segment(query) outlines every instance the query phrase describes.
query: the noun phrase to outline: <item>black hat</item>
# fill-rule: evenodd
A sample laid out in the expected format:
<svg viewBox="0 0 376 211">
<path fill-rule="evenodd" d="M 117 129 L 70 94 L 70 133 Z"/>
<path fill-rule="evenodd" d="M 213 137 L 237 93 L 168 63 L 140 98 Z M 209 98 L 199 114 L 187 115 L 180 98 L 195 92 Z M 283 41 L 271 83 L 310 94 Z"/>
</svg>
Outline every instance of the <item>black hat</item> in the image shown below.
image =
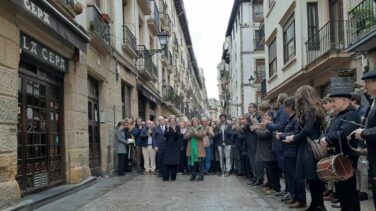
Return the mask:
<svg viewBox="0 0 376 211">
<path fill-rule="evenodd" d="M 331 93 L 329 97 L 341 97 L 350 98 L 351 100 L 353 88 L 353 82 L 351 78 L 349 77 L 334 77 L 336 78 L 331 78 L 330 85 L 330 93 Z"/>
<path fill-rule="evenodd" d="M 375 79 L 376 77 L 376 70 L 373 70 L 369 71 L 363 75 L 364 76 L 360 79 L 364 80 L 371 79 Z"/>
</svg>

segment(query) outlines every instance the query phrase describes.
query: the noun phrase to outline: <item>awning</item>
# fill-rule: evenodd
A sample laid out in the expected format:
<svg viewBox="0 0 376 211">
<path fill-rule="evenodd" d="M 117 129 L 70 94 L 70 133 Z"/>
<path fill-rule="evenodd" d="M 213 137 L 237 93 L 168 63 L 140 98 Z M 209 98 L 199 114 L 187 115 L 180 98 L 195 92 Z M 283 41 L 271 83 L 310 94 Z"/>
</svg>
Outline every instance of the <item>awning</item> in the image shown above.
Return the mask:
<svg viewBox="0 0 376 211">
<path fill-rule="evenodd" d="M 67 41 L 82 51 L 86 53 L 87 47 L 87 43 L 90 38 L 86 35 L 85 30 L 81 29 L 79 25 L 69 20 L 51 5 L 48 1 L 44 0 L 12 0 L 15 4 L 23 10 L 29 17 L 39 21 L 45 26 L 55 32 L 58 36 Z"/>
</svg>

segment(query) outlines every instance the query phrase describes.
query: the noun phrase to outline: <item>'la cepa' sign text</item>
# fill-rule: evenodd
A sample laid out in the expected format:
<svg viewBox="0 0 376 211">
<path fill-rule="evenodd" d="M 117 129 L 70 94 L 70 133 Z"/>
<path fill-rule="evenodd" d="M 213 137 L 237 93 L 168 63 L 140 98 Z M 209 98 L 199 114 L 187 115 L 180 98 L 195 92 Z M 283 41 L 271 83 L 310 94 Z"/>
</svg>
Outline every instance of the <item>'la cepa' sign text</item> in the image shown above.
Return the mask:
<svg viewBox="0 0 376 211">
<path fill-rule="evenodd" d="M 67 59 L 57 53 L 51 49 L 27 35 L 21 32 L 20 37 L 20 41 L 22 52 L 44 63 L 52 66 L 63 72 L 67 72 Z"/>
</svg>

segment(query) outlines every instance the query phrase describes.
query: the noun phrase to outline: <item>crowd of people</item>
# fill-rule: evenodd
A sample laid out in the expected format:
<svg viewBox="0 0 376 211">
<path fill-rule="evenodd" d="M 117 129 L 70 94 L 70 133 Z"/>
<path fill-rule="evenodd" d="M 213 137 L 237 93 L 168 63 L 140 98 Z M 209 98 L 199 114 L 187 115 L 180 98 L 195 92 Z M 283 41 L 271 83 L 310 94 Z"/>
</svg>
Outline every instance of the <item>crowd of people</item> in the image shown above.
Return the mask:
<svg viewBox="0 0 376 211">
<path fill-rule="evenodd" d="M 339 202 L 342 210 L 360 210 L 360 201 L 368 199 L 368 191 L 369 175 L 374 186 L 374 168 L 375 154 L 370 155 L 366 153 L 373 150 L 373 139 L 376 135 L 374 121 L 376 110 L 370 102 L 369 109 L 361 103 L 361 95 L 334 88 L 328 97 L 321 100 L 313 87 L 305 85 L 297 90 L 294 96 L 289 96 L 284 93 L 279 94 L 275 105 L 264 102 L 259 105 L 251 103 L 248 108 L 248 113 L 238 117 L 227 118 L 226 114 L 221 114 L 218 121 L 205 118 L 188 120 L 161 116 L 157 118 L 157 122 L 148 121 L 144 122 L 138 117 L 134 123 L 133 118 L 119 122 L 116 134 L 116 140 L 118 144 L 119 164 L 118 174 L 123 175 L 131 170 L 129 166 L 129 157 L 133 160 L 138 171 L 147 174 L 157 174 L 165 181 L 175 181 L 177 174 L 190 174 L 189 181 L 203 181 L 205 175 L 214 173 L 228 177 L 231 174 L 247 177 L 250 181 L 248 185 L 253 186 L 261 186 L 264 194 L 278 197 L 291 208 L 304 208 L 308 206 L 307 210 L 326 210 L 323 200 L 329 200 L 335 203 Z M 318 164 L 320 160 L 316 158 L 312 147 L 311 140 L 316 140 L 319 146 L 328 149 L 329 155 L 344 155 L 350 162 L 355 172 L 347 178 L 326 182 L 318 174 Z M 376 70 L 364 76 L 367 92 L 372 96 L 376 96 Z M 307 185 L 311 196 L 310 205 L 307 204 L 306 190 Z M 134 141 L 135 150 L 128 150 Z M 281 181 L 285 181 L 284 191 L 281 187 Z M 360 152 L 352 149 L 367 149 Z M 370 175 L 366 172 L 371 168 Z"/>
</svg>

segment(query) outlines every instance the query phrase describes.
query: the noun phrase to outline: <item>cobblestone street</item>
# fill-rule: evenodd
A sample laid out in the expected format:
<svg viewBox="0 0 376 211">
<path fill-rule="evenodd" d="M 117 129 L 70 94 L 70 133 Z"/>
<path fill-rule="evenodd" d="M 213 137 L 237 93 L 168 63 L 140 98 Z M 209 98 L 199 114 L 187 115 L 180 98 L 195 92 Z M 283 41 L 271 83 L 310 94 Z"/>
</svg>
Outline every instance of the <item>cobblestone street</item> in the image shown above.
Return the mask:
<svg viewBox="0 0 376 211">
<path fill-rule="evenodd" d="M 266 197 L 260 193 L 260 188 L 249 188 L 246 184 L 247 181 L 241 177 L 229 176 L 231 177 L 210 176 L 206 177 L 204 182 L 188 182 L 189 176 L 178 176 L 177 182 L 163 182 L 157 177 L 153 175 L 131 176 L 127 178 L 116 178 L 105 179 L 99 178 L 97 184 L 87 189 L 81 191 L 38 209 L 40 211 L 81 210 L 164 210 L 213 210 L 217 211 L 224 210 L 289 210 L 287 206 L 279 202 L 276 197 Z M 372 210 L 371 205 L 371 201 L 362 202 L 362 210 Z M 327 210 L 340 210 L 338 209 L 330 209 L 331 204 L 326 204 Z"/>
</svg>

